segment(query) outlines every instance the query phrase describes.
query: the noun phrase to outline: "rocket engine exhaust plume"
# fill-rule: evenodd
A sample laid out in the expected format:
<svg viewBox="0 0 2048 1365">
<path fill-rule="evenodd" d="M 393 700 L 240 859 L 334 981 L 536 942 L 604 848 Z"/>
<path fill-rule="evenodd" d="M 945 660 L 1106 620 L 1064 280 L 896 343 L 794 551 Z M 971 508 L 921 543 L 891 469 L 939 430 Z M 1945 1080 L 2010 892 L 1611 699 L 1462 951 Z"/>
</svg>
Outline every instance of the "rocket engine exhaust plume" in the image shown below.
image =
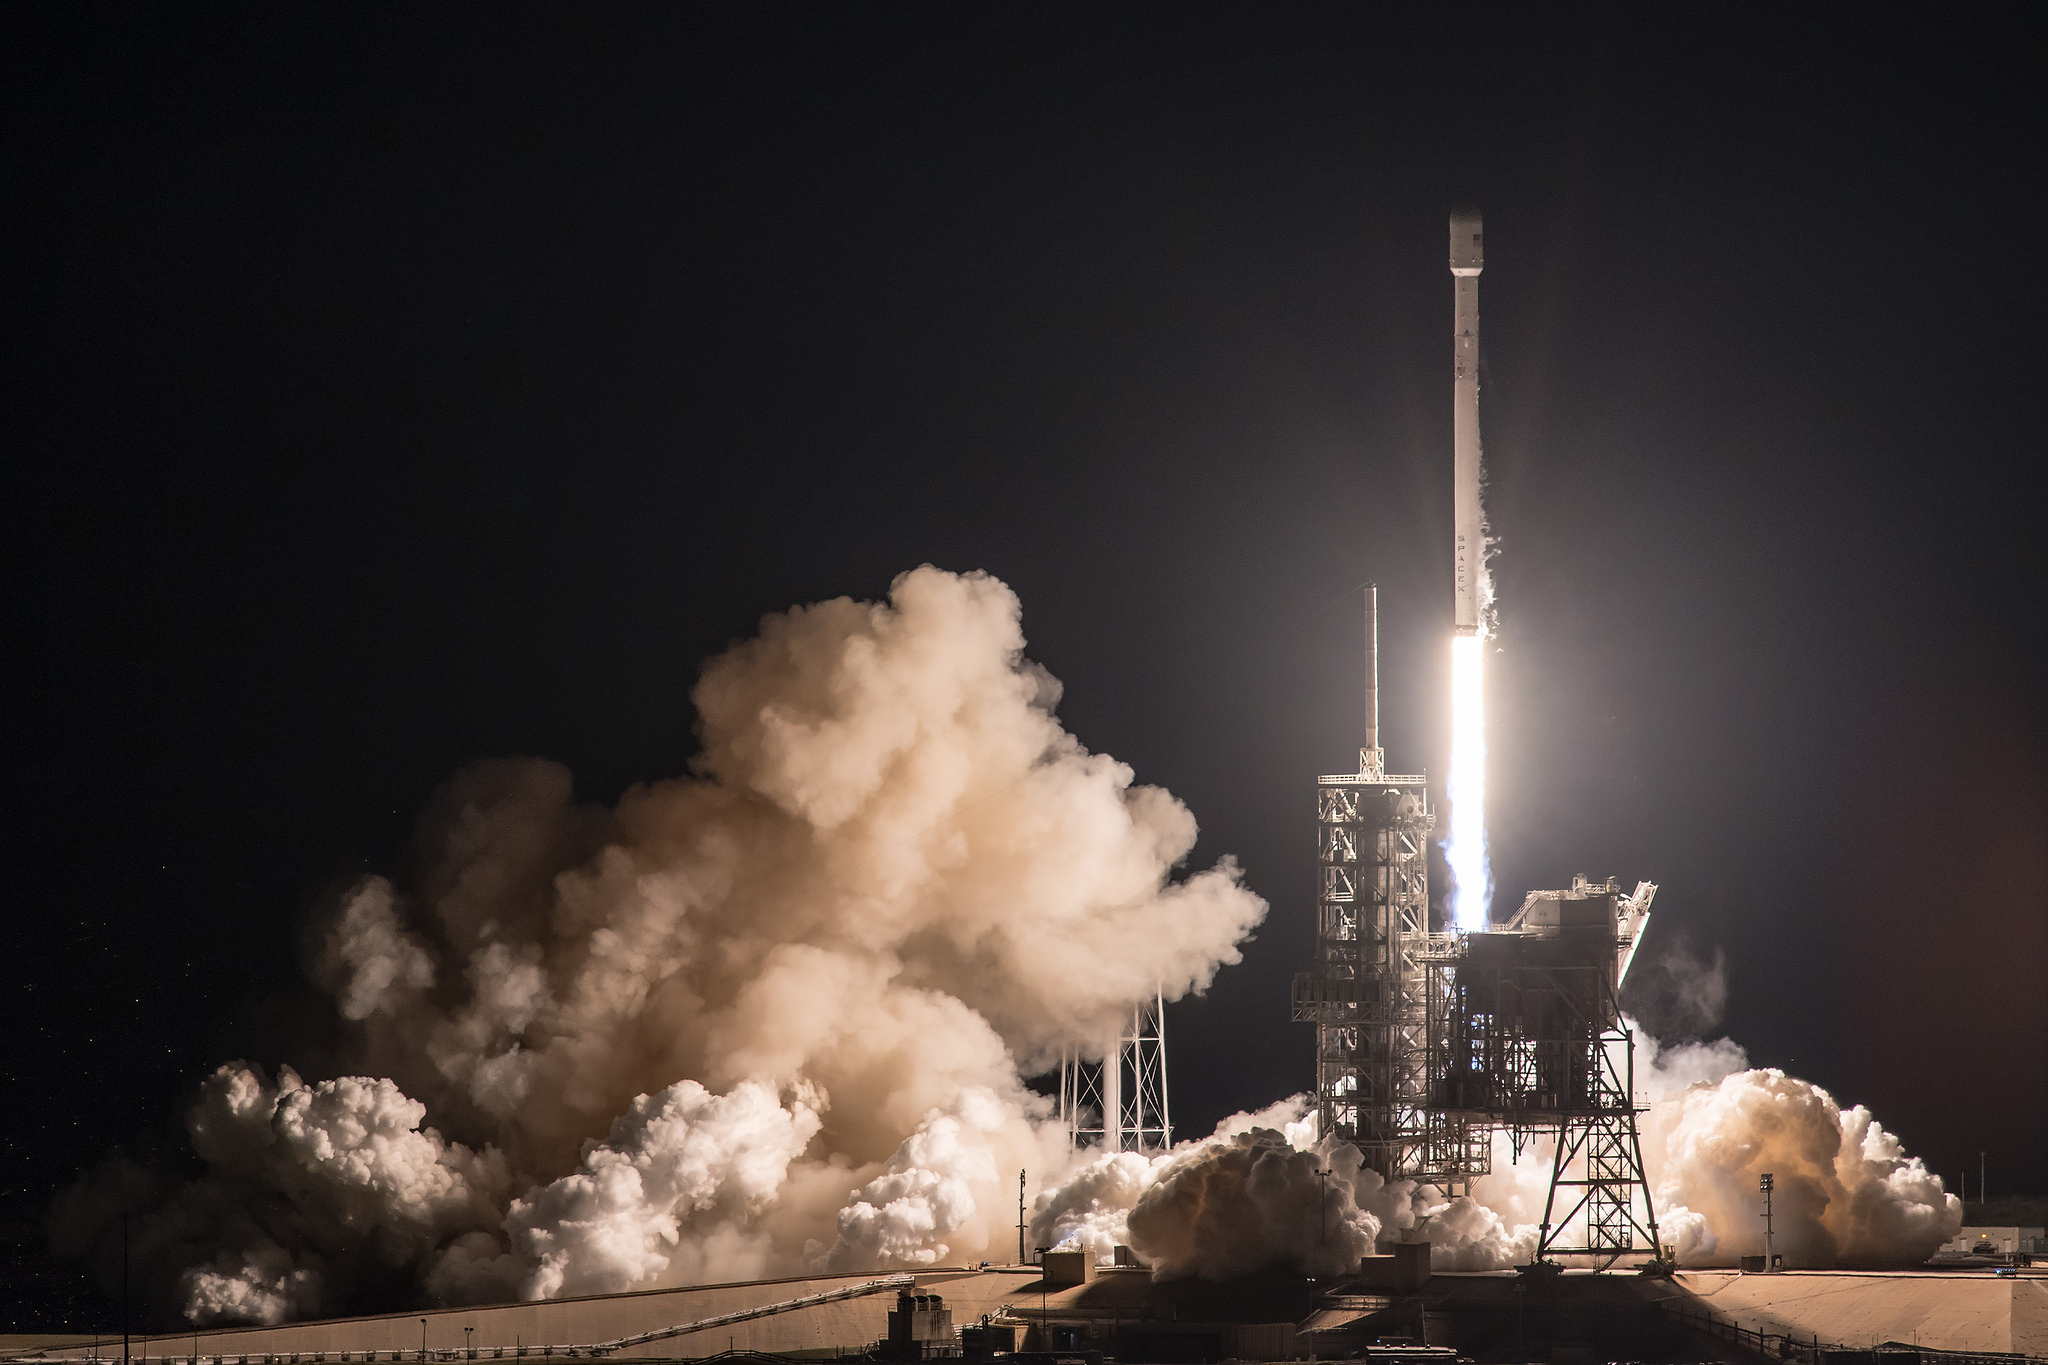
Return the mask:
<svg viewBox="0 0 2048 1365">
<path fill-rule="evenodd" d="M 1446 794 L 1450 808 L 1449 831 L 1444 851 L 1453 881 L 1451 897 L 1454 927 L 1471 932 L 1487 928 L 1492 886 L 1485 817 L 1487 755 L 1483 679 L 1485 638 L 1479 634 L 1458 635 L 1452 639 L 1452 710 L 1453 730 Z"/>
</svg>

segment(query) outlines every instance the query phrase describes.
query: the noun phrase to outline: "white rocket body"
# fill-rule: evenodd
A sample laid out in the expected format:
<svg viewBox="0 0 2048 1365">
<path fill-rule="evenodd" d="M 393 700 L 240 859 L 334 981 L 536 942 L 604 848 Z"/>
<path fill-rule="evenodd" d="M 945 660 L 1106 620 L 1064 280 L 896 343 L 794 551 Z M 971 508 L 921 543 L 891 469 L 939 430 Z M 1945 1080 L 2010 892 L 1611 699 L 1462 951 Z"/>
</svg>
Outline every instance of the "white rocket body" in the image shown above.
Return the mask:
<svg viewBox="0 0 2048 1365">
<path fill-rule="evenodd" d="M 1450 268 L 1454 278 L 1454 548 L 1455 624 L 1458 635 L 1477 635 L 1482 628 L 1484 552 L 1480 497 L 1480 441 L 1478 411 L 1478 278 L 1483 267 L 1481 217 L 1475 210 L 1450 216 Z"/>
</svg>

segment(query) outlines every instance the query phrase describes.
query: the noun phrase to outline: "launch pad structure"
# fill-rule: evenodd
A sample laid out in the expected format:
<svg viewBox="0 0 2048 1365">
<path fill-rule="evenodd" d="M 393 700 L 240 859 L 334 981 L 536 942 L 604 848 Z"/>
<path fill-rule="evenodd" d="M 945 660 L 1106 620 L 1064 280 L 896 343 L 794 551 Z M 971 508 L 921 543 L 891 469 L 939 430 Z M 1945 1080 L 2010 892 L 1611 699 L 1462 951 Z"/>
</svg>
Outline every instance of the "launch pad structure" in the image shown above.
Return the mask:
<svg viewBox="0 0 2048 1365">
<path fill-rule="evenodd" d="M 1658 888 L 1646 880 L 1625 896 L 1613 880 L 1594 884 L 1580 874 L 1569 890 L 1531 892 L 1514 916 L 1494 930 L 1464 935 L 1428 961 L 1430 1110 L 1481 1130 L 1504 1130 L 1517 1157 L 1538 1134 L 1554 1138 L 1551 1178 L 1535 1256 L 1539 1263 L 1558 1253 L 1604 1257 L 1662 1253 L 1637 1130 L 1631 1033 L 1622 1018 L 1617 994 Z"/>
<path fill-rule="evenodd" d="M 1378 589 L 1365 588 L 1364 741 L 1356 772 L 1320 776 L 1315 787 L 1318 857 L 1314 959 L 1291 985 L 1291 1018 L 1315 1025 L 1315 1108 L 1322 1136 L 1353 1143 L 1383 1179 L 1431 1185 L 1455 1199 L 1491 1172 L 1497 1134 L 1517 1159 L 1539 1138 L 1553 1143 L 1549 1188 L 1535 1256 L 1540 1265 L 1557 1256 L 1664 1258 L 1638 1136 L 1631 1035 L 1620 1012 L 1619 989 L 1648 917 L 1656 885 L 1642 881 L 1632 893 L 1578 876 L 1568 890 L 1532 892 L 1507 922 L 1472 930 L 1432 923 L 1428 849 L 1436 824 L 1425 774 L 1388 773 L 1378 725 Z M 1067 1049 L 1060 1068 L 1059 1113 L 1072 1149 L 1154 1152 L 1170 1147 L 1162 999 L 1155 992 L 1097 1050 Z M 1479 483 L 1477 280 L 1483 264 L 1480 216 L 1463 212 L 1450 218 L 1454 308 L 1455 628 L 1460 636 L 1483 635 L 1487 609 Z"/>
<path fill-rule="evenodd" d="M 1389 1180 L 1412 1179 L 1458 1193 L 1490 1167 L 1490 1139 L 1468 1120 L 1430 1107 L 1430 965 L 1452 950 L 1454 935 L 1430 931 L 1428 841 L 1436 820 L 1429 808 L 1426 775 L 1388 775 L 1379 741 L 1377 693 L 1377 588 L 1365 589 L 1367 733 L 1357 773 L 1321 776 L 1316 791 L 1319 859 L 1314 967 L 1293 979 L 1292 1018 L 1316 1025 L 1316 1104 L 1321 1130 L 1358 1144 L 1367 1165 Z"/>
<path fill-rule="evenodd" d="M 1318 890 L 1314 965 L 1293 979 L 1292 1018 L 1316 1026 L 1316 1109 L 1321 1133 L 1354 1143 L 1382 1178 L 1430 1184 L 1454 1198 L 1491 1170 L 1494 1133 L 1504 1133 L 1516 1158 L 1541 1136 L 1554 1142 L 1550 1185 L 1535 1258 L 1663 1256 L 1637 1130 L 1631 1033 L 1621 1015 L 1618 993 L 1658 888 L 1646 881 L 1625 895 L 1612 879 L 1597 883 L 1578 875 L 1569 889 L 1531 892 L 1511 919 L 1477 932 L 1432 927 L 1428 888 L 1428 838 L 1435 826 L 1424 775 L 1388 775 L 1378 743 L 1376 589 L 1366 589 L 1368 723 L 1358 773 L 1321 776 L 1316 783 Z"/>
<path fill-rule="evenodd" d="M 1378 592 L 1365 589 L 1365 738 L 1356 772 L 1318 777 L 1316 791 L 1318 868 L 1314 959 L 1292 984 L 1292 1018 L 1316 1026 L 1315 1105 L 1322 1134 L 1354 1143 L 1382 1178 L 1433 1185 L 1454 1198 L 1491 1171 L 1494 1136 L 1503 1133 L 1516 1159 L 1539 1136 L 1553 1141 L 1552 1169 L 1535 1258 L 1663 1256 L 1637 1128 L 1631 1037 L 1617 997 L 1657 887 L 1644 881 L 1630 894 L 1578 875 L 1569 890 L 1532 892 L 1508 921 L 1471 930 L 1431 923 L 1427 846 L 1435 824 L 1425 776 L 1388 774 L 1378 726 Z M 1483 635 L 1487 608 L 1479 486 L 1477 285 L 1483 264 L 1481 217 L 1474 211 L 1450 216 L 1450 266 L 1454 281 L 1454 585 L 1456 634 Z"/>
</svg>

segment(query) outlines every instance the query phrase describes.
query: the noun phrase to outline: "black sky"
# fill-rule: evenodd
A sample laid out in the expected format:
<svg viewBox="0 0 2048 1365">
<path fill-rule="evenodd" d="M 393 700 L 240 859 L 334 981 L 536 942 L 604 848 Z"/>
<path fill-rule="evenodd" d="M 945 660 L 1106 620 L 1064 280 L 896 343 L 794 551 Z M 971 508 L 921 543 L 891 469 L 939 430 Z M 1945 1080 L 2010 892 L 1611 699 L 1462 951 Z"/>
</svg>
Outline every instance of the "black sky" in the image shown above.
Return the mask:
<svg viewBox="0 0 2048 1365">
<path fill-rule="evenodd" d="M 1308 1084 L 1309 1036 L 1286 1022 L 1286 979 L 1308 957 L 1313 777 L 1355 758 L 1358 583 L 1382 584 L 1386 740 L 1395 766 L 1443 771 L 1449 587 L 1449 208 L 1484 208 L 1485 428 L 1502 605 L 1492 806 L 1503 900 L 1582 871 L 1662 882 L 1651 946 L 1727 954 L 1727 1031 L 1752 1053 L 1863 1104 L 1950 1177 L 1987 1149 L 1994 1192 L 2048 1192 L 2048 672 L 2043 646 L 2039 71 L 2023 10 L 1749 15 L 1322 8 L 98 7 L 14 5 L 0 19 L 4 137 L 6 768 L 5 1312 L 26 1325 L 92 1314 L 35 1230 L 51 1191 L 114 1146 L 169 1152 L 180 1097 L 219 1061 L 303 1056 L 302 915 L 336 881 L 397 860 L 425 796 L 468 759 L 521 752 L 565 760 L 591 800 L 684 768 L 696 666 L 773 609 L 837 594 L 875 597 L 917 563 L 991 570 L 1022 594 L 1032 654 L 1064 681 L 1067 727 L 1187 800 L 1204 826 L 1198 864 L 1234 852 L 1275 909 L 1242 967 L 1170 1016 L 1176 1116 L 1186 1130 Z"/>
</svg>

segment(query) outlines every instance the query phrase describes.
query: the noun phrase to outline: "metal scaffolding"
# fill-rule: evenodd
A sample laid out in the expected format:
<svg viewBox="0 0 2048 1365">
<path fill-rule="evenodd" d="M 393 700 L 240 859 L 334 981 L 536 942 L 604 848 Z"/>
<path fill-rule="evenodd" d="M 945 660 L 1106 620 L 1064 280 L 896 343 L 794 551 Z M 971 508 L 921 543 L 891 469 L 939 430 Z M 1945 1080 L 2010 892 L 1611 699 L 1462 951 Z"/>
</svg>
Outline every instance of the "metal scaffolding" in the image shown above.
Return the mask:
<svg viewBox="0 0 2048 1365">
<path fill-rule="evenodd" d="M 1357 773 L 1322 776 L 1317 787 L 1319 882 L 1314 966 L 1293 980 L 1292 1017 L 1317 1028 L 1316 1101 L 1321 1131 L 1356 1143 L 1369 1166 L 1388 1180 L 1410 1178 L 1453 1190 L 1489 1168 L 1490 1147 L 1483 1132 L 1431 1110 L 1429 1076 L 1429 959 L 1449 936 L 1429 931 L 1428 838 L 1436 820 L 1428 805 L 1426 775 L 1388 775 L 1378 735 L 1376 587 L 1366 588 L 1366 701 L 1367 733 Z"/>
<path fill-rule="evenodd" d="M 1133 1008 L 1114 1039 L 1106 1040 L 1098 1059 L 1069 1046 L 1062 1054 L 1058 1110 L 1069 1135 L 1070 1148 L 1096 1147 L 1106 1151 L 1162 1152 L 1172 1144 L 1163 1019 L 1163 999 L 1158 993 Z"/>
<path fill-rule="evenodd" d="M 1579 876 L 1569 890 L 1533 892 L 1507 924 L 1475 933 L 1431 928 L 1427 879 L 1428 840 L 1434 825 L 1424 776 L 1388 775 L 1378 733 L 1376 592 L 1366 590 L 1366 739 L 1357 773 L 1320 777 L 1317 788 L 1318 884 L 1315 959 L 1293 984 L 1292 1017 L 1317 1026 L 1316 1103 L 1322 1132 L 1357 1144 L 1367 1165 L 1388 1180 L 1415 1179 L 1455 1196 L 1491 1169 L 1493 1135 L 1504 1130 L 1517 1157 L 1538 1134 L 1555 1139 L 1550 1187 L 1536 1257 L 1660 1255 L 1656 1220 L 1642 1161 L 1633 1091 L 1632 1037 L 1623 1025 L 1617 996 L 1657 888 L 1646 881 L 1631 895 Z"/>
<path fill-rule="evenodd" d="M 1622 1020 L 1617 993 L 1657 888 L 1646 881 L 1625 897 L 1612 880 L 1593 884 L 1581 875 L 1569 890 L 1532 892 L 1516 915 L 1498 930 L 1466 936 L 1429 964 L 1431 1108 L 1477 1127 L 1505 1129 L 1517 1154 L 1539 1133 L 1555 1137 L 1550 1186 L 1536 1254 L 1538 1262 L 1560 1255 L 1599 1257 L 1609 1264 L 1623 1255 L 1660 1255 L 1657 1226 L 1637 1130 L 1631 1033 Z"/>
</svg>

